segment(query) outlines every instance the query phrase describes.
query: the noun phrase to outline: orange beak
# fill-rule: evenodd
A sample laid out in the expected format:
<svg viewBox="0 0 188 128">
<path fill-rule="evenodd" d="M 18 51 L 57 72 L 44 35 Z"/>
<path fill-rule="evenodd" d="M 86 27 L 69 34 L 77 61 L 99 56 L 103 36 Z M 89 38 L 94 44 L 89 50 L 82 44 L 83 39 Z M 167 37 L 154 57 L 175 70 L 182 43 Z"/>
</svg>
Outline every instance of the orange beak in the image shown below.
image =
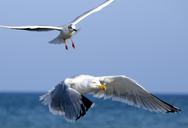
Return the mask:
<svg viewBox="0 0 188 128">
<path fill-rule="evenodd" d="M 107 87 L 105 84 L 100 84 L 102 85 L 98 85 L 99 90 L 104 91 L 106 91 Z"/>
</svg>

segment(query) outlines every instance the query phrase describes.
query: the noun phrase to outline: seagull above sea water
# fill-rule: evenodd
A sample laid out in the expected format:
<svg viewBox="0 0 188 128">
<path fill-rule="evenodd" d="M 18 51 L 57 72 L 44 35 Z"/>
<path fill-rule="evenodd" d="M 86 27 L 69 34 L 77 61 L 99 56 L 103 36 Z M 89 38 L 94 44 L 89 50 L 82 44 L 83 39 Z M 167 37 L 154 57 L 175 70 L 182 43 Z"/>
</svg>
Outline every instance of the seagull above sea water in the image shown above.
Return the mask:
<svg viewBox="0 0 188 128">
<path fill-rule="evenodd" d="M 96 97 L 106 99 L 110 99 L 121 102 L 151 111 L 166 113 L 172 113 L 180 111 L 180 109 L 158 98 L 150 93 L 146 90 L 134 80 L 128 77 L 120 75 L 118 76 L 105 76 L 97 77 L 89 75 L 81 75 L 70 78 L 67 78 L 63 81 L 56 85 L 54 89 L 50 91 L 46 94 L 40 97 L 40 99 L 44 104 L 49 106 L 49 109 L 52 113 L 63 116 L 68 120 L 73 121 L 78 120 L 79 118 L 84 116 L 89 109 L 93 106 L 93 102 L 84 96 L 86 94 L 92 94 Z"/>
<path fill-rule="evenodd" d="M 0 27 L 5 28 L 15 29 L 19 30 L 36 31 L 49 31 L 56 30 L 60 32 L 60 33 L 56 38 L 49 42 L 49 43 L 56 44 L 60 44 L 64 43 L 65 44 L 65 48 L 68 49 L 67 40 L 70 39 L 71 39 L 73 49 L 74 47 L 75 49 L 75 44 L 71 38 L 78 30 L 76 27 L 77 24 L 84 19 L 90 15 L 101 10 L 102 9 L 107 6 L 115 0 L 106 0 L 106 1 L 97 7 L 90 10 L 84 13 L 75 19 L 70 23 L 63 26 L 12 26 L 0 25 Z"/>
</svg>

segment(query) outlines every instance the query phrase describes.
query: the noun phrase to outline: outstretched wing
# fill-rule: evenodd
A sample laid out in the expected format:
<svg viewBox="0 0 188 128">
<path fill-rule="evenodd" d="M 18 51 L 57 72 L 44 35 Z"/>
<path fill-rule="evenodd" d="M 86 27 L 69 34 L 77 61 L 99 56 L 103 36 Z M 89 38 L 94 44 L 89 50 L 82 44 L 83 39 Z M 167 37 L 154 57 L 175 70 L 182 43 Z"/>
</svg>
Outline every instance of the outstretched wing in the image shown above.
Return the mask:
<svg viewBox="0 0 188 128">
<path fill-rule="evenodd" d="M 56 30 L 60 31 L 62 28 L 63 27 L 49 26 L 10 26 L 0 25 L 1 28 L 5 28 L 14 29 L 20 30 L 35 31 L 49 31 Z"/>
<path fill-rule="evenodd" d="M 85 115 L 87 110 L 91 107 L 92 103 L 92 102 L 75 90 L 71 88 L 70 88 L 63 82 L 62 82 L 56 86 L 55 89 L 54 89 L 48 93 L 42 96 L 41 97 L 40 99 L 44 104 L 49 106 L 49 110 L 53 113 L 58 115 L 62 115 L 68 120 L 73 120 L 71 121 L 77 120 L 81 117 Z"/>
<path fill-rule="evenodd" d="M 103 93 L 105 94 L 104 98 L 112 98 L 112 100 L 115 100 L 127 103 L 134 106 L 143 108 L 151 111 L 162 112 L 175 112 L 180 111 L 180 109 L 167 103 L 166 102 L 161 100 L 155 96 L 151 94 L 138 84 L 138 83 L 131 79 L 127 77 L 123 76 L 107 76 L 105 77 L 99 77 L 101 83 L 106 85 L 106 91 Z"/>
<path fill-rule="evenodd" d="M 115 0 L 106 0 L 106 1 L 97 7 L 94 8 L 86 12 L 78 17 L 74 20 L 73 20 L 71 24 L 74 25 L 78 24 L 78 23 L 90 15 L 101 10 L 102 9 L 107 6 Z"/>
</svg>

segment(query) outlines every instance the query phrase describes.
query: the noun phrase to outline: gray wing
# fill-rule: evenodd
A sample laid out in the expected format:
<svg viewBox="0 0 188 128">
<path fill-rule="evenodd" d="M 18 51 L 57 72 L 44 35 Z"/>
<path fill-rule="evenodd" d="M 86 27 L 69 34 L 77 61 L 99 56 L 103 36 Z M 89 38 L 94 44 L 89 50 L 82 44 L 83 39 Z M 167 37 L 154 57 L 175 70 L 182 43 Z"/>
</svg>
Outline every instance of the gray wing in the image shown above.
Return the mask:
<svg viewBox="0 0 188 128">
<path fill-rule="evenodd" d="M 131 79 L 127 77 L 123 76 L 109 76 L 105 77 L 101 77 L 99 78 L 101 82 L 102 83 L 106 85 L 107 87 L 106 91 L 104 93 L 106 98 L 111 98 L 114 100 L 121 101 L 137 107 L 140 107 L 151 111 L 160 112 L 175 112 L 180 111 L 180 109 L 167 103 L 166 102 L 161 100 L 155 96 L 151 94 L 138 84 L 138 83 Z"/>
<path fill-rule="evenodd" d="M 61 115 L 65 117 L 65 119 L 72 121 L 76 120 L 85 115 L 87 110 L 91 107 L 92 103 L 92 102 L 85 97 L 80 94 L 80 93 L 73 89 L 68 87 L 64 82 L 62 82 L 56 86 L 55 89 L 54 89 L 48 93 L 42 96 L 41 97 L 40 99 L 44 104 L 49 106 L 49 110 L 53 113 L 59 115 Z"/>
<path fill-rule="evenodd" d="M 0 25 L 1 28 L 6 28 L 20 30 L 35 31 L 49 31 L 56 30 L 61 31 L 62 27 L 50 26 L 10 26 Z"/>
<path fill-rule="evenodd" d="M 76 25 L 77 24 L 84 19 L 90 15 L 101 10 L 102 9 L 107 6 L 115 0 L 106 0 L 106 1 L 97 7 L 94 8 L 86 12 L 78 17 L 74 20 L 73 20 L 71 24 Z"/>
</svg>

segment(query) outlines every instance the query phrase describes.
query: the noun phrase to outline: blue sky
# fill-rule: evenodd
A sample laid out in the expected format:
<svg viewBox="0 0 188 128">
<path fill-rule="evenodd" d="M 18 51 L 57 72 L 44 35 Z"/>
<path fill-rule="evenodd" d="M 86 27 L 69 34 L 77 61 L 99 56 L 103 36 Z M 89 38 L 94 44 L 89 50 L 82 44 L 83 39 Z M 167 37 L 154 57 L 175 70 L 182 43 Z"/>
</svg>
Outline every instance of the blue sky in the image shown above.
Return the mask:
<svg viewBox="0 0 188 128">
<path fill-rule="evenodd" d="M 59 32 L 41 32 L 43 33 L 11 30 L 5 29 L 0 29 L 0 91 L 45 91 L 50 89 L 60 81 L 67 77 L 79 74 L 104 75 L 125 75 L 134 79 L 144 87 L 152 92 L 161 93 L 188 93 L 188 81 L 187 77 L 188 71 L 188 19 L 187 15 L 188 11 L 188 0 L 158 0 L 154 1 L 148 0 L 114 0 L 116 1 L 100 12 L 89 17 L 78 25 L 81 31 L 73 38 L 76 43 L 76 50 L 71 49 L 68 51 L 65 50 L 63 45 L 54 45 L 46 43 L 56 36 Z M 63 25 L 70 22 L 77 16 L 104 1 L 102 0 L 68 0 L 70 1 L 58 0 L 49 1 L 43 0 L 34 0 L 30 1 L 20 0 L 0 0 L 0 24 L 9 25 Z"/>
</svg>

